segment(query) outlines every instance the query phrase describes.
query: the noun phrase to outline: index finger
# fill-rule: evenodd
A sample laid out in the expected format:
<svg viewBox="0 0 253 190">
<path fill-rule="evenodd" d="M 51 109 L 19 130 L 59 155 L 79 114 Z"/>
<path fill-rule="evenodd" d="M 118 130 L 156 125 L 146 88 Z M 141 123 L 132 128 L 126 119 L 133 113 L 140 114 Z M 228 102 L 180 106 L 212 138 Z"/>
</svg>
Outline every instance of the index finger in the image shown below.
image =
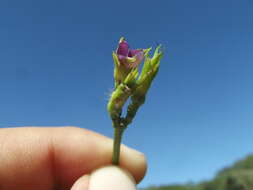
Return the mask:
<svg viewBox="0 0 253 190">
<path fill-rule="evenodd" d="M 112 147 L 112 140 L 108 138 L 91 131 L 79 128 L 72 127 L 56 128 L 20 128 L 0 129 L 0 145 L 1 149 L 0 156 L 0 189 L 6 189 L 10 190 L 18 187 L 19 190 L 24 189 L 52 189 L 56 187 L 60 187 L 63 189 L 69 189 L 74 182 L 81 176 L 89 173 L 95 169 L 111 163 Z M 134 177 L 138 183 L 144 176 L 146 169 L 146 163 L 144 155 L 125 146 L 122 146 L 121 155 L 120 166 L 128 170 Z"/>
</svg>

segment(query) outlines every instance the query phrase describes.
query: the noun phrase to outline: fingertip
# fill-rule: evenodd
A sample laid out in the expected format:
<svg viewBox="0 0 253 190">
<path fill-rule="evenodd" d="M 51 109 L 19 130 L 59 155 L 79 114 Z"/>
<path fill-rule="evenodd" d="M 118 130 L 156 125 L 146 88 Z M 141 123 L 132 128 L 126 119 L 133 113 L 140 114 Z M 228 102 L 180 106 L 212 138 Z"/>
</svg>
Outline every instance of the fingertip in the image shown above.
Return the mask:
<svg viewBox="0 0 253 190">
<path fill-rule="evenodd" d="M 122 154 L 120 162 L 120 166 L 127 169 L 134 177 L 136 181 L 137 184 L 143 179 L 146 173 L 147 169 L 147 163 L 146 156 L 142 153 L 125 145 L 122 145 Z"/>
<path fill-rule="evenodd" d="M 71 190 L 89 190 L 89 181 L 90 177 L 89 175 L 85 175 L 81 177 L 74 183 L 74 184 L 71 188 Z"/>
<path fill-rule="evenodd" d="M 136 190 L 136 183 L 134 179 L 131 175 L 130 173 L 123 169 L 115 166 L 107 166 L 97 170 L 92 173 L 90 178 L 89 185 L 89 190 L 109 190 L 107 189 L 114 190 L 119 190 L 117 189 L 126 190 Z"/>
</svg>

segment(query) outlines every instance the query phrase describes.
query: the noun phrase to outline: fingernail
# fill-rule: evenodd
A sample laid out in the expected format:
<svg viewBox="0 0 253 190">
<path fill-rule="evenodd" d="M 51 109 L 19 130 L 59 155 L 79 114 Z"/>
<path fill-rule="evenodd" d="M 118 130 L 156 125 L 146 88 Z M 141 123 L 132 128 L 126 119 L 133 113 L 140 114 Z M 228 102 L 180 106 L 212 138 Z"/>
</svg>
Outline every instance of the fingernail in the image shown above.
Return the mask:
<svg viewBox="0 0 253 190">
<path fill-rule="evenodd" d="M 104 167 L 97 170 L 91 174 L 89 184 L 89 190 L 136 190 L 136 185 L 133 177 L 126 171 L 118 167 L 114 166 L 106 166 L 108 167 Z"/>
</svg>

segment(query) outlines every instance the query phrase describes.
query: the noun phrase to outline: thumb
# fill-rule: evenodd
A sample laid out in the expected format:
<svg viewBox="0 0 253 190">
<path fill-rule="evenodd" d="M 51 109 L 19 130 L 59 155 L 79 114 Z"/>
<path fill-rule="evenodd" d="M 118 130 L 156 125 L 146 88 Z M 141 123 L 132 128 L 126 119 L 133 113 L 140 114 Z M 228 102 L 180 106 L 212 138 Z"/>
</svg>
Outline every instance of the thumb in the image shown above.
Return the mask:
<svg viewBox="0 0 253 190">
<path fill-rule="evenodd" d="M 120 190 L 118 189 L 125 190 L 136 190 L 136 183 L 134 180 L 134 179 L 130 173 L 125 170 L 115 166 L 108 166 L 97 170 L 91 174 L 89 186 L 89 190 Z"/>
<path fill-rule="evenodd" d="M 89 178 L 89 182 L 87 182 L 87 177 L 83 177 L 78 180 L 74 185 L 71 190 L 122 190 L 136 190 L 136 183 L 134 179 L 130 173 L 123 169 L 116 166 L 107 166 L 96 170 L 91 174 Z M 80 181 L 82 180 L 83 182 Z"/>
</svg>

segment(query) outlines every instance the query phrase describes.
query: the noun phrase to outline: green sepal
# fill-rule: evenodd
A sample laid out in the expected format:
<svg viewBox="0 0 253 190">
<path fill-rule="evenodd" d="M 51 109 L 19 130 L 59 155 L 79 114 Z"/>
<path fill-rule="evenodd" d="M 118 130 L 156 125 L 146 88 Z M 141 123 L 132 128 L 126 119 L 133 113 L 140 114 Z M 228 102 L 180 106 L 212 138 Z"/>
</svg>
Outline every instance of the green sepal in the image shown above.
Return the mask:
<svg viewBox="0 0 253 190">
<path fill-rule="evenodd" d="M 156 49 L 152 58 L 149 57 L 149 50 L 145 55 L 145 60 L 144 65 L 142 69 L 142 71 L 136 83 L 136 87 L 137 86 L 134 92 L 133 97 L 141 97 L 145 96 L 149 88 L 159 69 L 160 63 L 163 53 L 160 51 L 158 50 L 162 47 L 160 46 L 159 45 Z"/>
<path fill-rule="evenodd" d="M 136 83 L 136 80 L 138 76 L 138 69 L 136 68 L 132 70 L 127 76 L 124 81 L 124 84 L 128 86 L 128 87 L 132 89 L 132 87 L 133 89 Z"/>
<path fill-rule="evenodd" d="M 107 106 L 107 109 L 111 117 L 111 118 L 115 118 L 120 117 L 122 110 L 122 108 L 127 100 L 131 94 L 131 90 L 128 86 L 123 83 L 121 83 L 113 92 L 111 95 L 110 99 Z"/>
<path fill-rule="evenodd" d="M 114 74 L 115 88 L 117 88 L 117 86 L 123 82 L 127 76 L 131 71 L 131 69 L 126 67 L 119 62 L 117 55 L 114 51 L 112 54 L 114 63 Z"/>
</svg>

